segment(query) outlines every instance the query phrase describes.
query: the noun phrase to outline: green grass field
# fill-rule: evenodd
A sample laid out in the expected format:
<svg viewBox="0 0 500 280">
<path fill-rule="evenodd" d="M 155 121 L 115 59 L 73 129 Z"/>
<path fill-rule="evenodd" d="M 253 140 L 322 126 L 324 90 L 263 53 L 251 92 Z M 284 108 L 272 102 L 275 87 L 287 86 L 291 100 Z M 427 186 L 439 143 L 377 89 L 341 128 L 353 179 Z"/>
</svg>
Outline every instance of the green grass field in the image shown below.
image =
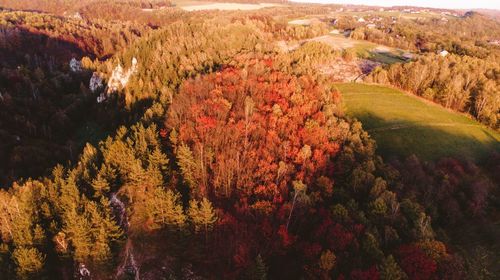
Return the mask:
<svg viewBox="0 0 500 280">
<path fill-rule="evenodd" d="M 500 151 L 500 134 L 463 115 L 445 109 L 439 106 L 393 89 L 381 86 L 351 83 L 336 84 L 342 94 L 347 115 L 357 118 L 362 122 L 364 127 L 377 142 L 378 152 L 386 158 L 397 157 L 405 157 L 414 154 L 425 160 L 434 160 L 447 156 L 451 156 L 459 158 L 468 158 L 480 163 L 492 151 Z"/>
</svg>

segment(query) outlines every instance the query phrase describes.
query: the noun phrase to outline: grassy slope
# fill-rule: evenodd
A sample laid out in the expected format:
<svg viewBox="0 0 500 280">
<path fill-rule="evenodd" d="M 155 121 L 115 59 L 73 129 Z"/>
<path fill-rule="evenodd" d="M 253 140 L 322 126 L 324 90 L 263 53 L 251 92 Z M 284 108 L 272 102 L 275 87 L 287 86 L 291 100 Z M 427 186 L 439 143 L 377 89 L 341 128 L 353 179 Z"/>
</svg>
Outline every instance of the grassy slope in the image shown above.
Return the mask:
<svg viewBox="0 0 500 280">
<path fill-rule="evenodd" d="M 445 156 L 464 157 L 470 158 L 478 162 L 482 161 L 492 150 L 500 151 L 500 134 L 479 124 L 463 115 L 449 111 L 439 106 L 393 89 L 380 86 L 361 84 L 348 83 L 336 85 L 342 93 L 347 114 L 357 118 L 362 122 L 364 127 L 377 142 L 378 150 L 385 158 L 401 156 L 405 157 L 414 153 L 425 160 L 434 160 Z"/>
</svg>

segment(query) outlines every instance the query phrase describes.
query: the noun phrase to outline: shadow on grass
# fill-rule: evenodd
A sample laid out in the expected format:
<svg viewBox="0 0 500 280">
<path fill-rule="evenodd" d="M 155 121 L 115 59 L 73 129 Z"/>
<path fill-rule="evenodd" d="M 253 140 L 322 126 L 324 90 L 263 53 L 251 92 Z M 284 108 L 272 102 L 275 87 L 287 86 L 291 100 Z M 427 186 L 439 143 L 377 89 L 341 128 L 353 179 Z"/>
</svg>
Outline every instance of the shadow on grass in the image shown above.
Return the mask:
<svg viewBox="0 0 500 280">
<path fill-rule="evenodd" d="M 393 119 L 388 121 L 381 118 L 372 113 L 366 113 L 355 116 L 363 123 L 363 127 L 377 143 L 377 153 L 383 157 L 385 162 L 391 162 L 395 159 L 402 160 L 413 154 L 425 161 L 437 161 L 446 157 L 451 157 L 461 160 L 471 160 L 484 169 L 486 175 L 492 179 L 492 184 L 498 186 L 498 179 L 494 178 L 495 166 L 499 165 L 498 158 L 492 154 L 500 152 L 500 143 L 495 136 L 494 132 L 479 125 L 475 126 L 458 124 L 454 126 L 433 126 L 429 124 Z M 494 276 L 500 275 L 500 268 L 497 263 L 500 258 L 500 220 L 498 214 L 500 210 L 500 203 L 498 196 L 500 190 L 497 187 L 489 193 L 487 213 L 484 217 L 466 218 L 455 225 L 448 227 L 435 223 L 435 229 L 441 230 L 440 238 L 446 238 L 448 246 L 474 263 L 475 267 L 480 267 Z M 467 184 L 471 182 L 464 181 L 460 184 Z"/>
<path fill-rule="evenodd" d="M 485 128 L 481 126 L 477 126 L 454 124 L 439 126 L 433 126 L 433 124 L 418 123 L 404 120 L 385 120 L 373 114 L 366 113 L 353 116 L 362 122 L 364 128 L 377 143 L 377 153 L 383 156 L 385 160 L 398 159 L 402 159 L 414 154 L 422 159 L 432 161 L 445 157 L 453 157 L 459 159 L 468 159 L 480 164 L 485 163 L 489 155 L 495 151 L 500 152 L 500 142 Z"/>
<path fill-rule="evenodd" d="M 407 60 L 398 55 L 395 54 L 390 52 L 376 51 L 370 51 L 368 54 L 368 59 L 379 62 L 387 64 L 402 63 L 407 62 Z"/>
</svg>

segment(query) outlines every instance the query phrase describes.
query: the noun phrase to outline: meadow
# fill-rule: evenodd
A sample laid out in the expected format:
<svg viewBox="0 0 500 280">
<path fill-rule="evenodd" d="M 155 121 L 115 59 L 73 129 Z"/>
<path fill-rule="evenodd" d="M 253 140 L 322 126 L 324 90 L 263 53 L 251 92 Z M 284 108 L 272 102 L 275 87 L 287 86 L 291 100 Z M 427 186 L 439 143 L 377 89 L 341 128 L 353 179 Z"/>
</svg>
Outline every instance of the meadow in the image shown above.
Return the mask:
<svg viewBox="0 0 500 280">
<path fill-rule="evenodd" d="M 392 157 L 406 157 L 413 154 L 427 160 L 434 160 L 444 157 L 451 156 L 459 158 L 468 158 L 480 163 L 493 151 L 500 151 L 500 134 L 461 114 L 450 111 L 440 106 L 394 89 L 381 86 L 353 83 L 336 84 L 342 94 L 345 110 L 347 115 L 358 119 L 362 122 L 364 129 L 368 131 L 372 138 L 376 140 L 379 153 L 388 159 Z"/>
</svg>

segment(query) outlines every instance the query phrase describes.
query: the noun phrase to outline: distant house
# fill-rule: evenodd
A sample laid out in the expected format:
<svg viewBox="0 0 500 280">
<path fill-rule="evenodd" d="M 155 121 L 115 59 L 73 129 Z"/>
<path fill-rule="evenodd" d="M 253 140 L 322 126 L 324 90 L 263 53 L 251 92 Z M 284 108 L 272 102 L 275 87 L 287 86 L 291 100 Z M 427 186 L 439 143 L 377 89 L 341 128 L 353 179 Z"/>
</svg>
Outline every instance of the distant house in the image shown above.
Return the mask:
<svg viewBox="0 0 500 280">
<path fill-rule="evenodd" d="M 492 40 L 488 41 L 489 44 L 494 45 L 500 46 L 500 40 Z"/>
<path fill-rule="evenodd" d="M 330 35 L 331 34 L 337 35 L 340 34 L 340 31 L 337 29 L 333 29 L 335 30 L 330 31 Z"/>
<path fill-rule="evenodd" d="M 439 55 L 443 57 L 445 57 L 450 53 L 446 50 L 441 50 L 443 51 L 439 52 Z"/>
<path fill-rule="evenodd" d="M 361 22 L 365 22 L 365 19 L 362 17 L 361 17 L 356 21 Z"/>
<path fill-rule="evenodd" d="M 365 26 L 370 29 L 376 28 L 376 25 L 372 23 L 368 24 Z"/>
</svg>

